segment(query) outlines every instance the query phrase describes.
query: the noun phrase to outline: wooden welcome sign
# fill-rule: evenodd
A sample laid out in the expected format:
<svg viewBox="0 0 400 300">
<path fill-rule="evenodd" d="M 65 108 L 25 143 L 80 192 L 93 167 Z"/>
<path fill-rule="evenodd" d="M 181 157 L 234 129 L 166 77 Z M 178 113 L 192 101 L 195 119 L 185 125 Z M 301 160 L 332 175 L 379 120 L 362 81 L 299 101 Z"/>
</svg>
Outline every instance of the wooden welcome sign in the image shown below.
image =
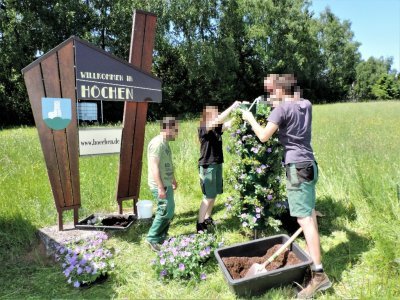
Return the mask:
<svg viewBox="0 0 400 300">
<path fill-rule="evenodd" d="M 77 100 L 125 101 L 118 182 L 116 197 L 119 207 L 119 211 L 122 215 L 122 200 L 133 200 L 134 213 L 137 213 L 135 204 L 139 196 L 142 164 L 142 158 L 148 102 L 161 102 L 161 80 L 151 75 L 152 55 L 154 44 L 156 18 L 154 14 L 136 10 L 133 14 L 133 23 L 129 62 L 128 63 L 77 37 L 71 37 L 26 67 L 22 70 L 41 144 L 54 199 L 58 214 L 59 230 L 63 230 L 62 211 L 74 209 L 74 224 L 78 224 L 78 210 L 81 205 L 79 173 L 79 152 L 77 118 Z"/>
</svg>

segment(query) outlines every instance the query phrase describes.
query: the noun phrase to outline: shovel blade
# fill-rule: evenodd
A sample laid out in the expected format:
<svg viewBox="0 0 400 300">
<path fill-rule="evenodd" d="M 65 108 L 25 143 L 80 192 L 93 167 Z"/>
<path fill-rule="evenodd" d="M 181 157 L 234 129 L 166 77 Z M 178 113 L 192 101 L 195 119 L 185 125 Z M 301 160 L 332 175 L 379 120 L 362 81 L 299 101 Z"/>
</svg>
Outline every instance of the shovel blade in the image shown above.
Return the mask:
<svg viewBox="0 0 400 300">
<path fill-rule="evenodd" d="M 249 269 L 245 275 L 244 278 L 246 278 L 254 276 L 258 274 L 264 273 L 268 272 L 267 271 L 264 264 L 262 264 L 254 263 Z"/>
</svg>

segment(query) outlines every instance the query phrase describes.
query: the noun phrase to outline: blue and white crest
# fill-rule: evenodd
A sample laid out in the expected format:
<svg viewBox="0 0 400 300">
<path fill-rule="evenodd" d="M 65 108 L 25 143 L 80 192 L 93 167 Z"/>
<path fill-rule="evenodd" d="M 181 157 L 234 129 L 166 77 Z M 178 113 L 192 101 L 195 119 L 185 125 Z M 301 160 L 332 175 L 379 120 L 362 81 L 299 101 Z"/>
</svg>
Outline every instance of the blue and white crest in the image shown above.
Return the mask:
<svg viewBox="0 0 400 300">
<path fill-rule="evenodd" d="M 60 130 L 64 129 L 68 126 L 71 121 L 72 111 L 72 103 L 70 98 L 48 98 L 42 97 L 42 113 L 43 119 L 46 125 L 50 128 L 54 130 Z"/>
</svg>

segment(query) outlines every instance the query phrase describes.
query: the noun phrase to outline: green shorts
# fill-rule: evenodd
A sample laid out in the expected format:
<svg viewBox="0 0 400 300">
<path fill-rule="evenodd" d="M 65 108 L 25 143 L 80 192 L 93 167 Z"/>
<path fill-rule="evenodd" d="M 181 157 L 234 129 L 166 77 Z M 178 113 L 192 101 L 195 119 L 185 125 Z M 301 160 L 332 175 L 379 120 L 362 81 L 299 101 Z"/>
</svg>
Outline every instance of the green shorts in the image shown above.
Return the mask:
<svg viewBox="0 0 400 300">
<path fill-rule="evenodd" d="M 310 162 L 292 163 L 286 164 L 286 178 L 287 194 L 289 205 L 290 215 L 294 217 L 307 217 L 312 215 L 312 211 L 315 207 L 316 194 L 315 191 L 315 186 L 318 180 L 318 167 L 316 162 L 308 161 Z"/>
<path fill-rule="evenodd" d="M 199 168 L 200 184 L 204 197 L 210 199 L 214 199 L 219 194 L 223 194 L 223 189 L 222 164 L 213 164 L 206 166 L 200 166 Z"/>
</svg>

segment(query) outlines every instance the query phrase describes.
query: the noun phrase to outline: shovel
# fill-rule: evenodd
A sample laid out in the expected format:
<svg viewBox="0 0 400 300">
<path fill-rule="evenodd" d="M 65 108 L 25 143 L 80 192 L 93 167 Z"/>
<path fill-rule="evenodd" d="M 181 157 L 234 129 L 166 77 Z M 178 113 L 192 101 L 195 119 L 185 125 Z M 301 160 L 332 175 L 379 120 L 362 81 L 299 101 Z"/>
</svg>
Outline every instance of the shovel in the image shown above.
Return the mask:
<svg viewBox="0 0 400 300">
<path fill-rule="evenodd" d="M 263 263 L 262 264 L 254 263 L 249 269 L 243 278 L 247 278 L 256 275 L 267 272 L 266 267 L 267 266 L 274 260 L 291 244 L 302 231 L 302 230 L 301 226 L 290 238 L 287 242 L 280 247 L 274 254 Z"/>
</svg>

